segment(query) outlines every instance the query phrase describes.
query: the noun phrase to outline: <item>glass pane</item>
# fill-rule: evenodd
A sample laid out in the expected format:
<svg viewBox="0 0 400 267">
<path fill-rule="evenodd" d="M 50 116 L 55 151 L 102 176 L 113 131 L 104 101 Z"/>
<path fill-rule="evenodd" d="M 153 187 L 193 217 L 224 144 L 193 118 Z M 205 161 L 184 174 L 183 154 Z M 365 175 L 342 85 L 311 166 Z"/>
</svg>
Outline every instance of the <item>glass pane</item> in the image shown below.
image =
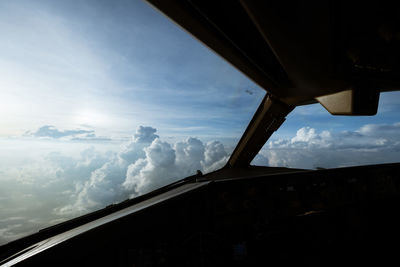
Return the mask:
<svg viewBox="0 0 400 267">
<path fill-rule="evenodd" d="M 2 0 L 0 6 L 0 245 L 43 228 L 126 199 L 140 195 L 187 176 L 195 174 L 197 170 L 208 172 L 224 165 L 265 93 L 235 69 L 147 4 L 140 1 L 104 1 Z"/>
<path fill-rule="evenodd" d="M 380 94 L 380 101 L 377 116 L 332 116 L 319 104 L 298 107 L 288 116 L 286 121 L 264 146 L 252 163 L 254 165 L 311 169 L 340 167 L 383 163 L 400 162 L 400 92 L 389 92 Z"/>
</svg>

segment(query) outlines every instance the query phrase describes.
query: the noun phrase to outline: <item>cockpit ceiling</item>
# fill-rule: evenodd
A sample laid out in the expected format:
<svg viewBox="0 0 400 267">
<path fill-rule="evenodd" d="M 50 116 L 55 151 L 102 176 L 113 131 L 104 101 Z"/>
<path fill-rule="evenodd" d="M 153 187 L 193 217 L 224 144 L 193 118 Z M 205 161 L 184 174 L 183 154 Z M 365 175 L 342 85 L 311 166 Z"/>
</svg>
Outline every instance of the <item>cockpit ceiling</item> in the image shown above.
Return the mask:
<svg viewBox="0 0 400 267">
<path fill-rule="evenodd" d="M 371 2 L 309 1 L 260 1 L 252 0 L 230 1 L 174 0 L 169 1 L 157 0 L 147 0 L 197 38 L 240 70 L 275 97 L 290 105 L 296 105 L 314 102 L 314 98 L 354 88 L 362 92 L 364 87 L 373 88 L 379 91 L 399 90 L 400 86 L 400 23 L 400 9 L 392 2 Z"/>
</svg>

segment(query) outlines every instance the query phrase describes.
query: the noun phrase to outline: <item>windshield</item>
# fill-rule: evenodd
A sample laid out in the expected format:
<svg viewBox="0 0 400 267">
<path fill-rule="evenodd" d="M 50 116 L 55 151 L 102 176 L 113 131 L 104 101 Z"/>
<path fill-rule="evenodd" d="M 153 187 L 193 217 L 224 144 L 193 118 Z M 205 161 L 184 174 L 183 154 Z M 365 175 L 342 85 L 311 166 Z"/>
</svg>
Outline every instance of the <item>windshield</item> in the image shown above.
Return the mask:
<svg viewBox="0 0 400 267">
<path fill-rule="evenodd" d="M 373 116 L 332 116 L 319 104 L 298 107 L 288 116 L 286 121 L 264 146 L 253 161 L 253 165 L 310 169 L 331 168 L 362 165 L 399 162 L 400 158 L 400 107 L 400 92 L 381 93 L 377 115 Z"/>
<path fill-rule="evenodd" d="M 147 4 L 140 1 L 102 1 L 2 0 L 0 5 L 0 245 L 52 225 L 126 199 L 138 196 L 200 171 L 205 173 L 223 167 L 266 92 Z"/>
</svg>

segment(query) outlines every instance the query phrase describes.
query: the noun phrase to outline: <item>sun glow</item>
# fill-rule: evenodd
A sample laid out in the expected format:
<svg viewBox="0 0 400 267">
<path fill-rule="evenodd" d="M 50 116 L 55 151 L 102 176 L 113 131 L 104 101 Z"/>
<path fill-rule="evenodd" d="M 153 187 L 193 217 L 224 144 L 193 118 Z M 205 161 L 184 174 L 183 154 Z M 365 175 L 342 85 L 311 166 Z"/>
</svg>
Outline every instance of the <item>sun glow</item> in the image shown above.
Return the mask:
<svg viewBox="0 0 400 267">
<path fill-rule="evenodd" d="M 97 110 L 91 109 L 84 109 L 86 110 L 81 110 L 77 112 L 74 116 L 74 123 L 81 125 L 96 126 L 104 126 L 108 124 L 109 120 L 106 115 L 103 114 Z"/>
</svg>

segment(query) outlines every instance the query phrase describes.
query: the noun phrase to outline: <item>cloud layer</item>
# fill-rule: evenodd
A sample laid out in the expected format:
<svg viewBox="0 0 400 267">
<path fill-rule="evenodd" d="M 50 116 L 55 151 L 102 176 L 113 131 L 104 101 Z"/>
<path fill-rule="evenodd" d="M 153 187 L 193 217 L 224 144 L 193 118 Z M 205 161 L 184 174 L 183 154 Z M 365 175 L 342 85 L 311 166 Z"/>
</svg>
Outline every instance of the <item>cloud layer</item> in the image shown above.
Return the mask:
<svg viewBox="0 0 400 267">
<path fill-rule="evenodd" d="M 182 178 L 195 174 L 197 170 L 208 172 L 224 166 L 228 158 L 224 145 L 218 141 L 204 142 L 197 138 L 192 137 L 173 143 L 165 141 L 158 136 L 156 128 L 139 126 L 130 141 L 123 143 L 114 141 L 101 143 L 83 142 L 71 142 L 78 138 L 82 141 L 92 140 L 86 135 L 96 136 L 92 130 L 60 130 L 52 126 L 42 126 L 37 131 L 25 133 L 25 138 L 1 141 L 10 147 L 9 152 L 0 153 L 0 160 L 2 156 L 6 162 L 0 161 L 0 211 L 4 219 L 0 218 L 0 244 L 16 239 L 45 227 L 136 196 L 141 195 Z"/>
<path fill-rule="evenodd" d="M 156 128 L 140 126 L 132 136 L 131 140 L 124 143 L 103 142 L 94 144 L 86 142 L 71 142 L 72 138 L 65 139 L 70 133 L 74 137 L 78 134 L 95 134 L 94 132 L 82 133 L 77 130 L 68 130 L 60 131 L 53 127 L 41 128 L 28 139 L 1 141 L 16 145 L 20 141 L 20 154 L 13 155 L 12 150 L 0 154 L 7 161 L 0 161 L 0 214 L 0 244 L 7 242 L 38 230 L 42 228 L 123 200 L 143 194 L 184 177 L 195 174 L 198 169 L 205 173 L 224 167 L 229 156 L 226 147 L 219 141 L 204 142 L 197 138 L 192 137 L 172 143 L 158 136 Z M 354 131 L 335 132 L 329 131 L 321 131 L 308 127 L 301 128 L 290 138 L 272 140 L 265 145 L 252 164 L 257 165 L 280 166 L 311 169 L 320 167 L 325 168 L 399 161 L 400 155 L 400 123 L 393 124 L 367 124 Z M 43 135 L 64 136 L 43 139 Z M 36 147 L 33 143 L 35 138 L 39 140 Z M 47 150 L 41 150 L 45 144 Z M 19 161 L 12 163 L 13 158 Z"/>
<path fill-rule="evenodd" d="M 252 164 L 256 165 L 279 166 L 298 168 L 314 169 L 319 167 L 324 168 L 332 168 L 336 167 L 395 162 L 399 161 L 400 157 L 400 123 L 392 124 L 367 124 L 355 131 L 348 131 L 338 132 L 324 131 L 318 132 L 314 128 L 306 127 L 300 128 L 292 138 L 280 139 L 276 139 L 267 143 L 254 160 Z"/>
</svg>

